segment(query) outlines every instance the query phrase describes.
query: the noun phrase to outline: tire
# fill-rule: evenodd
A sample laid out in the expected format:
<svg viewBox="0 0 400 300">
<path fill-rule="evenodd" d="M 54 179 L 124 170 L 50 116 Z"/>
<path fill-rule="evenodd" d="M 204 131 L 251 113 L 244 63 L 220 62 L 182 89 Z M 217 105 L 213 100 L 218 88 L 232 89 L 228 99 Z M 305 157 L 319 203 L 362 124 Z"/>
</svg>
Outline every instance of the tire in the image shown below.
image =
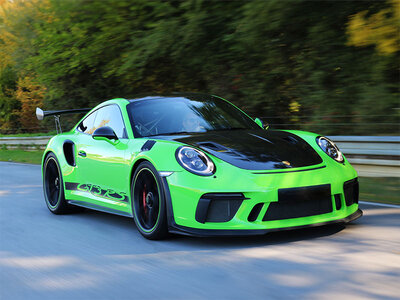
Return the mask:
<svg viewBox="0 0 400 300">
<path fill-rule="evenodd" d="M 43 167 L 43 185 L 45 200 L 47 206 L 50 211 L 55 214 L 63 214 L 71 212 L 71 206 L 66 202 L 64 192 L 62 175 L 58 160 L 54 154 L 50 153 L 46 158 Z"/>
<path fill-rule="evenodd" d="M 132 178 L 131 191 L 132 212 L 138 231 L 146 238 L 151 240 L 164 239 L 168 234 L 168 230 L 166 214 L 165 194 L 162 185 L 161 179 L 153 165 L 149 162 L 146 161 L 139 164 L 138 168 L 136 169 Z"/>
</svg>

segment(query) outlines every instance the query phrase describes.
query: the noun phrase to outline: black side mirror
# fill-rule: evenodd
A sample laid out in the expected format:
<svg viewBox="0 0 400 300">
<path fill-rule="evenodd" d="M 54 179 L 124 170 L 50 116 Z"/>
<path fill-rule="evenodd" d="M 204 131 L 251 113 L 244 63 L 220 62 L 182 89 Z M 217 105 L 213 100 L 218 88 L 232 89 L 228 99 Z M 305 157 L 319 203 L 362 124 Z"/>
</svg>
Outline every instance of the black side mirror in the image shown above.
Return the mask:
<svg viewBox="0 0 400 300">
<path fill-rule="evenodd" d="M 118 140 L 118 138 L 112 128 L 107 126 L 106 126 L 96 129 L 92 135 L 93 139 L 100 140 L 105 140 L 103 139 L 110 140 Z"/>
</svg>

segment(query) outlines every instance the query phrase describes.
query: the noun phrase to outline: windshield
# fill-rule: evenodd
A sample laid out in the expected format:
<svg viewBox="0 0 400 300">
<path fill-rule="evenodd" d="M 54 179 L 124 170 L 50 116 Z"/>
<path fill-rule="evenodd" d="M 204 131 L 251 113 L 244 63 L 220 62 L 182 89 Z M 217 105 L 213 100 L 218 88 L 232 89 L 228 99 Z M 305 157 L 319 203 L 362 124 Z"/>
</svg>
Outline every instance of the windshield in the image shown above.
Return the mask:
<svg viewBox="0 0 400 300">
<path fill-rule="evenodd" d="M 193 96 L 186 97 L 173 97 L 151 98 L 130 103 L 127 107 L 135 137 L 145 137 L 158 135 L 162 135 L 186 133 L 196 133 L 220 130 L 245 129 L 260 129 L 256 123 L 228 102 L 211 96 Z"/>
</svg>

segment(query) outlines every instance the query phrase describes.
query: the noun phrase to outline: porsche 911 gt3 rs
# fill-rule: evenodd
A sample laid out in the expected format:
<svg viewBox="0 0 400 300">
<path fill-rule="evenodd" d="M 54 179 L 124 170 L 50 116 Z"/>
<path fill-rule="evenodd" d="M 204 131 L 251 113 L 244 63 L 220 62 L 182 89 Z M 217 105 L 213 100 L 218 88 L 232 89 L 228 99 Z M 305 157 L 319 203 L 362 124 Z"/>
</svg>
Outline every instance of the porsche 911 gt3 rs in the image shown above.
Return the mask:
<svg viewBox="0 0 400 300">
<path fill-rule="evenodd" d="M 108 212 L 133 218 L 140 233 L 148 239 L 161 239 L 169 232 L 204 236 L 262 234 L 272 231 L 320 225 L 338 222 L 346 223 L 360 217 L 362 213 L 358 206 L 358 186 L 357 173 L 332 141 L 317 134 L 301 131 L 264 129 L 259 119 L 254 120 L 231 103 L 217 96 L 187 93 L 161 96 L 149 96 L 130 99 L 115 99 L 104 102 L 92 109 L 84 109 L 57 111 L 43 111 L 38 108 L 36 113 L 39 120 L 54 114 L 60 131 L 59 116 L 66 113 L 87 113 L 71 131 L 57 134 L 50 140 L 44 152 L 42 166 L 44 193 L 47 206 L 52 213 L 59 214 L 69 212 L 77 206 Z"/>
</svg>

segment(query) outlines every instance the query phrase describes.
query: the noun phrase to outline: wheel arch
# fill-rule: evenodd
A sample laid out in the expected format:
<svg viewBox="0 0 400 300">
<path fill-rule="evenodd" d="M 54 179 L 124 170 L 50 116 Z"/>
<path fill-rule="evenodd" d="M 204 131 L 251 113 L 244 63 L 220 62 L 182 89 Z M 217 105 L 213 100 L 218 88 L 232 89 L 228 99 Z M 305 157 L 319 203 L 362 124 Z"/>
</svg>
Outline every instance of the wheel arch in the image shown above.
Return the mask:
<svg viewBox="0 0 400 300">
<path fill-rule="evenodd" d="M 143 157 L 135 161 L 131 169 L 129 178 L 129 182 L 130 192 L 132 187 L 132 182 L 133 176 L 136 170 L 140 164 L 140 163 L 145 162 L 145 161 L 150 163 L 154 165 L 151 161 Z M 131 201 L 132 203 L 132 198 Z"/>
<path fill-rule="evenodd" d="M 159 215 L 160 224 L 165 224 L 163 225 L 162 233 L 158 233 L 154 236 L 147 236 L 143 234 L 142 230 L 138 229 L 140 233 L 144 236 L 149 239 L 158 239 L 163 238 L 167 235 L 170 225 L 169 219 L 172 211 L 170 208 L 169 191 L 166 182 L 159 174 L 156 166 L 150 158 L 144 157 L 139 157 L 134 163 L 131 169 L 130 177 L 130 191 L 129 196 L 132 209 L 132 216 L 135 220 L 135 222 L 138 222 L 135 217 L 133 198 L 134 196 L 133 186 L 134 176 L 138 169 L 139 165 L 145 162 L 151 165 L 155 169 L 150 172 L 155 173 L 154 175 L 157 186 L 159 193 L 160 199 L 163 203 L 162 205 L 164 206 L 162 215 L 163 216 Z M 154 228 L 161 226 L 159 225 L 156 224 Z M 138 224 L 135 225 L 139 226 Z"/>
<path fill-rule="evenodd" d="M 55 152 L 50 149 L 46 149 L 43 154 L 42 158 L 41 167 L 42 175 L 43 177 L 44 166 L 44 162 L 45 162 L 47 157 L 49 156 L 47 155 L 53 154 L 57 157 L 55 153 Z"/>
</svg>

